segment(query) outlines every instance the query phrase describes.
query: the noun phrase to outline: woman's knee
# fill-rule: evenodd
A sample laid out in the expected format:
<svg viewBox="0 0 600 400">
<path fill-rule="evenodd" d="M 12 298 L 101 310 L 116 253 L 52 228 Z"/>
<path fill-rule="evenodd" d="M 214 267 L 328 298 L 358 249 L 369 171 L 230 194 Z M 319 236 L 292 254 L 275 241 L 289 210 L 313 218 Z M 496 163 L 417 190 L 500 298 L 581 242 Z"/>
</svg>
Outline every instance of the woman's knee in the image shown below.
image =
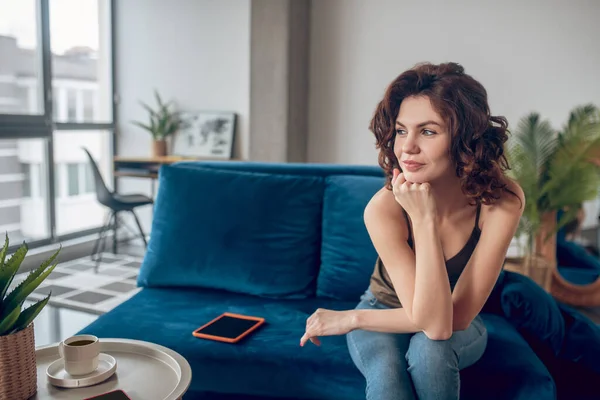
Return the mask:
<svg viewBox="0 0 600 400">
<path fill-rule="evenodd" d="M 391 334 L 379 333 L 360 330 L 356 330 L 347 334 L 347 343 L 351 357 L 360 371 L 368 378 L 368 375 L 384 375 L 399 376 L 404 371 L 406 371 L 407 365 L 405 355 L 406 351 L 406 347 L 403 349 Z"/>
<path fill-rule="evenodd" d="M 410 370 L 417 370 L 421 369 L 429 371 L 449 368 L 455 370 L 458 366 L 458 356 L 454 350 L 452 344 L 451 339 L 445 340 L 433 340 L 427 337 L 422 331 L 412 336 L 410 343 L 409 348 L 406 354 L 406 359 Z"/>
<path fill-rule="evenodd" d="M 368 335 L 362 335 L 352 332 L 347 335 L 347 341 L 350 352 L 356 364 L 363 369 L 394 369 L 397 365 L 402 365 L 406 366 L 406 362 L 403 356 L 398 349 L 382 340 L 378 340 L 378 338 L 373 338 L 369 341 Z"/>
</svg>

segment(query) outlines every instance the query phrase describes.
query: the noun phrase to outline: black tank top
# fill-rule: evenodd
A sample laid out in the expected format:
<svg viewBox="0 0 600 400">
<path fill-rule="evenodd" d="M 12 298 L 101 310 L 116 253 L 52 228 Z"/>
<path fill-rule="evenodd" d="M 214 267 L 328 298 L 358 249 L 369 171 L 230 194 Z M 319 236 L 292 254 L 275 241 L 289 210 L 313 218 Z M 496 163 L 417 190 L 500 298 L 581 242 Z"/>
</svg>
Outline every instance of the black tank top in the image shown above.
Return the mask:
<svg viewBox="0 0 600 400">
<path fill-rule="evenodd" d="M 446 261 L 446 268 L 450 284 L 451 290 L 453 290 L 461 274 L 468 262 L 479 240 L 481 232 L 479 228 L 479 221 L 481 204 L 477 205 L 475 225 L 467 242 L 463 248 L 454 256 Z M 380 258 L 378 256 L 375 266 L 374 271 L 371 277 L 369 288 L 377 300 L 388 307 L 400 308 L 402 306 L 398 298 L 390 278 Z M 409 236 L 407 242 L 412 249 L 414 249 L 414 245 L 411 225 L 409 219 L 408 214 L 403 210 L 406 219 L 409 232 Z"/>
</svg>

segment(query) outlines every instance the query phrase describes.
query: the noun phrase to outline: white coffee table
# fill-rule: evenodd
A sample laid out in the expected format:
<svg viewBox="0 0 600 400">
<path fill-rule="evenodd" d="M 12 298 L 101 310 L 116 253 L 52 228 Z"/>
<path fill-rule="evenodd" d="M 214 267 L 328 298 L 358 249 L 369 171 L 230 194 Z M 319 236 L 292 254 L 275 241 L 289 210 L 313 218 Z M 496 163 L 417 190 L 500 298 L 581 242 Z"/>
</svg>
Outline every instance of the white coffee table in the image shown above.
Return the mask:
<svg viewBox="0 0 600 400">
<path fill-rule="evenodd" d="M 117 360 L 117 369 L 114 375 L 104 382 L 92 386 L 80 388 L 59 388 L 48 383 L 46 372 L 47 366 L 59 358 L 58 349 L 58 343 L 36 348 L 38 391 L 30 400 L 54 399 L 67 400 L 79 400 L 118 389 L 122 390 L 133 400 L 180 400 L 189 387 L 192 375 L 190 366 L 186 359 L 176 352 L 163 346 L 148 342 L 128 339 L 100 338 L 101 346 L 101 352 L 112 355 Z"/>
</svg>

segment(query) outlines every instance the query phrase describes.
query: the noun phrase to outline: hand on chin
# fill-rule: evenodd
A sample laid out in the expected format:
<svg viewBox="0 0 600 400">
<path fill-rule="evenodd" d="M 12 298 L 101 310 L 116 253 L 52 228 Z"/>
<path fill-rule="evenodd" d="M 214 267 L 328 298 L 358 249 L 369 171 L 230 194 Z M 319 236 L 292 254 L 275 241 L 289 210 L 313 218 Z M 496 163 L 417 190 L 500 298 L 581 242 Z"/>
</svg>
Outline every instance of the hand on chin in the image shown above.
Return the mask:
<svg viewBox="0 0 600 400">
<path fill-rule="evenodd" d="M 407 182 L 414 183 L 424 183 L 427 181 L 422 178 L 419 173 L 410 172 L 408 171 L 404 171 L 404 176 Z"/>
</svg>

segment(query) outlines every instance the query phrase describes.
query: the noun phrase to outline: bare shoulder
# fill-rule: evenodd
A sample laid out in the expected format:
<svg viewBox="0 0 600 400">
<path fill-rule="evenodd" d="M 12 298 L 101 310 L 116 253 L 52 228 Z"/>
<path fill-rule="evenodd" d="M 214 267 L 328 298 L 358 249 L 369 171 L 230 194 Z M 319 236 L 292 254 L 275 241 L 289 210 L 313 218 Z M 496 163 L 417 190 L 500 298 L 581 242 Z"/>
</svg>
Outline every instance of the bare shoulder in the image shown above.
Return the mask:
<svg viewBox="0 0 600 400">
<path fill-rule="evenodd" d="M 392 215 L 402 215 L 402 208 L 395 199 L 392 191 L 384 187 L 383 187 L 373 195 L 365 208 L 365 218 L 376 217 L 383 215 L 389 216 Z"/>
<path fill-rule="evenodd" d="M 482 206 L 482 223 L 484 223 L 486 219 L 493 218 L 512 218 L 519 219 L 521 216 L 524 210 L 526 199 L 523 191 L 519 184 L 506 176 L 505 181 L 507 185 L 500 198 L 493 204 Z"/>
<path fill-rule="evenodd" d="M 393 193 L 384 187 L 375 193 L 366 206 L 364 212 L 364 220 L 368 230 L 375 228 L 379 228 L 383 226 L 396 227 L 402 232 L 407 232 L 406 222 L 403 213 L 402 208 L 395 199 Z"/>
</svg>

